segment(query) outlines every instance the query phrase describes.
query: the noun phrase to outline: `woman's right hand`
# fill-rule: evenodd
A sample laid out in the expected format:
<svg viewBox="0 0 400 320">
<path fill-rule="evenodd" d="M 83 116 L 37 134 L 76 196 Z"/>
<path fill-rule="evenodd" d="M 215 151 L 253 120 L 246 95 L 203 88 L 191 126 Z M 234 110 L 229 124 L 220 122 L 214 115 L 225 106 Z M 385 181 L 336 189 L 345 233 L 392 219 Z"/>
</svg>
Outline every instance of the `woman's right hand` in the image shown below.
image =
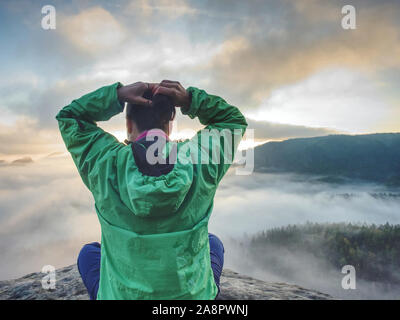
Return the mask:
<svg viewBox="0 0 400 320">
<path fill-rule="evenodd" d="M 168 96 L 172 98 L 175 106 L 178 107 L 189 107 L 191 103 L 190 95 L 189 94 L 183 86 L 177 81 L 167 80 L 163 80 L 159 85 L 155 87 L 154 92 L 154 96 L 158 93 Z"/>
<path fill-rule="evenodd" d="M 152 102 L 151 100 L 146 99 L 142 96 L 145 91 L 149 89 L 153 90 L 153 89 L 157 84 L 153 83 L 137 82 L 135 83 L 120 87 L 117 91 L 119 101 L 124 102 L 122 103 L 126 102 L 134 104 L 138 104 L 146 106 L 150 106 Z"/>
</svg>

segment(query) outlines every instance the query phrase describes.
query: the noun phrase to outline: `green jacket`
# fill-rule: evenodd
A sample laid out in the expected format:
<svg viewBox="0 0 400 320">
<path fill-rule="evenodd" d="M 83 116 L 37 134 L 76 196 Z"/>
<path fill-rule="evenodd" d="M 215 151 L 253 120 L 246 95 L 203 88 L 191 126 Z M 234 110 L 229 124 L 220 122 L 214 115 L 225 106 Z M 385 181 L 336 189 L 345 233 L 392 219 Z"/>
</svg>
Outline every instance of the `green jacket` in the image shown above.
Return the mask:
<svg viewBox="0 0 400 320">
<path fill-rule="evenodd" d="M 228 133 L 236 135 L 232 152 L 236 151 L 237 145 L 247 126 L 245 118 L 237 108 L 228 104 L 222 98 L 208 94 L 204 91 L 193 87 L 186 89 L 193 95 L 190 107 L 180 111 L 192 118 L 197 117 L 210 131 L 221 146 L 220 163 L 199 164 L 194 161 L 195 157 L 189 157 L 190 161 L 177 162 L 169 173 L 158 177 L 142 175 L 138 169 L 130 146 L 120 142 L 112 135 L 106 132 L 96 125 L 96 121 L 105 121 L 124 110 L 117 98 L 117 88 L 122 84 L 116 83 L 83 96 L 62 109 L 56 116 L 62 137 L 85 184 L 93 194 L 96 212 L 101 226 L 101 263 L 98 299 L 214 299 L 217 293 L 210 264 L 210 257 L 208 237 L 208 223 L 213 207 L 213 199 L 219 182 L 228 169 L 230 164 L 224 162 L 224 136 Z M 199 138 L 203 134 L 201 130 L 193 138 L 180 142 L 174 142 L 179 151 L 188 152 L 201 148 Z"/>
</svg>

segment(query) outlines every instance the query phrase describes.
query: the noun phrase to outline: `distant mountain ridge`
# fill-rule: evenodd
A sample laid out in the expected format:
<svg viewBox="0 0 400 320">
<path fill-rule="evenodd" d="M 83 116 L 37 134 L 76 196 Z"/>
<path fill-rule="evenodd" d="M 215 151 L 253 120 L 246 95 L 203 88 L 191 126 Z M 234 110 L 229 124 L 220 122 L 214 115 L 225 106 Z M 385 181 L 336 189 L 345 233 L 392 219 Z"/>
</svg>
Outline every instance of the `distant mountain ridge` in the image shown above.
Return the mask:
<svg viewBox="0 0 400 320">
<path fill-rule="evenodd" d="M 312 174 L 324 176 L 327 181 L 337 181 L 341 178 L 358 179 L 381 183 L 391 186 L 400 186 L 400 133 L 381 133 L 379 134 L 351 135 L 332 135 L 310 138 L 301 138 L 291 139 L 280 142 L 269 142 L 255 148 L 255 171 L 264 172 L 290 172 L 304 174 Z"/>
</svg>

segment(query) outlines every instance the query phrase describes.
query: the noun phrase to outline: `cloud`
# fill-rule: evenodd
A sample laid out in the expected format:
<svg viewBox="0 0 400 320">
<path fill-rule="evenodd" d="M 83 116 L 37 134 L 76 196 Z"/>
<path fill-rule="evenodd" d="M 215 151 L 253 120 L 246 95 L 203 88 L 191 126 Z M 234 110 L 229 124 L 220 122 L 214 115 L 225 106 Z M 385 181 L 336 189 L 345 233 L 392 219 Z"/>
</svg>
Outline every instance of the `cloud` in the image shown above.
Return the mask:
<svg viewBox="0 0 400 320">
<path fill-rule="evenodd" d="M 10 162 L 22 157 L 28 157 L 40 158 L 52 154 L 53 156 L 64 155 L 66 150 L 60 134 L 57 128 L 51 128 L 50 125 L 56 121 L 51 113 L 48 118 L 49 126 L 42 127 L 38 122 L 26 117 L 19 117 L 13 125 L 4 125 L 0 124 L 0 156 Z M 256 121 L 247 117 L 248 129 L 254 130 L 254 139 L 259 142 L 263 142 L 269 140 L 282 140 L 290 138 L 309 137 L 322 136 L 339 132 L 328 128 L 316 128 L 297 125 L 283 124 L 266 121 Z M 196 132 L 205 127 L 196 119 L 192 119 L 183 115 L 178 111 L 177 116 L 173 124 L 173 130 L 172 135 L 173 139 L 184 139 L 192 137 Z M 122 141 L 126 138 L 125 114 L 121 113 L 108 121 L 97 123 L 100 127 L 116 136 Z M 60 109 L 53 106 L 54 114 Z"/>
<path fill-rule="evenodd" d="M 33 163 L 33 161 L 31 157 L 22 157 L 24 158 L 20 158 L 12 161 L 11 165 L 23 165 Z"/>
<path fill-rule="evenodd" d="M 391 299 L 397 299 L 400 293 L 400 287 L 395 285 L 389 286 L 378 282 L 366 281 L 357 277 L 356 280 L 356 290 L 343 290 L 341 285 L 342 280 L 345 275 L 341 273 L 341 268 L 334 266 L 326 259 L 318 257 L 306 250 L 289 250 L 283 246 L 270 246 L 254 248 L 247 237 L 235 238 L 231 237 L 224 240 L 224 244 L 225 252 L 231 254 L 225 256 L 226 260 L 225 265 L 237 272 L 249 275 L 255 278 L 269 282 L 288 283 L 301 286 L 310 289 L 329 294 L 336 299 L 376 299 L 380 300 Z M 390 273 L 396 273 L 390 270 Z"/>
<path fill-rule="evenodd" d="M 212 74 L 213 82 L 222 91 L 229 91 L 232 100 L 236 103 L 254 107 L 270 94 L 273 89 L 296 82 L 308 77 L 322 69 L 340 66 L 366 72 L 379 72 L 387 67 L 399 66 L 400 45 L 397 40 L 400 34 L 396 16 L 400 11 L 400 6 L 395 3 L 379 6 L 364 7 L 360 4 L 360 9 L 357 16 L 358 26 L 356 30 L 345 30 L 341 28 L 341 18 L 339 14 L 336 20 L 332 18 L 330 12 L 332 5 L 327 7 L 327 21 L 313 20 L 308 19 L 308 15 L 326 17 L 326 15 L 319 15 L 311 10 L 315 2 L 303 2 L 302 5 L 308 9 L 292 11 L 286 9 L 289 21 L 273 24 L 262 21 L 266 16 L 255 16 L 253 23 L 231 29 L 231 37 L 224 40 L 218 53 L 210 64 L 209 69 Z M 341 6 L 337 3 L 333 9 L 340 13 Z"/>
<path fill-rule="evenodd" d="M 81 246 L 88 241 L 100 241 L 99 227 L 93 204 L 92 196 L 82 182 L 71 159 L 67 157 L 54 157 L 38 160 L 28 166 L 0 166 L 0 223 L 0 252 L 3 258 L 0 263 L 0 279 L 4 279 L 21 276 L 26 273 L 33 271 L 40 271 L 43 266 L 48 264 L 59 267 L 74 263 Z"/>
<path fill-rule="evenodd" d="M 121 25 L 108 11 L 101 7 L 94 7 L 92 8 L 86 9 L 75 15 L 68 16 L 60 14 L 59 22 L 59 26 L 57 27 L 61 34 L 65 36 L 73 45 L 86 52 L 94 54 L 103 53 L 108 50 L 112 50 L 119 46 L 126 37 L 126 33 L 124 29 Z"/>
<path fill-rule="evenodd" d="M 57 131 L 50 129 L 40 128 L 35 120 L 25 117 L 19 117 L 17 121 L 12 125 L 0 125 L 0 153 L 2 156 L 21 155 L 37 155 L 44 154 L 56 151 L 64 150 L 61 137 Z"/>
<path fill-rule="evenodd" d="M 267 253 L 272 257 L 276 257 L 286 270 L 290 270 L 290 277 L 272 272 L 252 259 L 238 244 L 246 240 L 243 236 L 274 227 L 308 222 L 360 222 L 381 224 L 387 221 L 394 224 L 400 223 L 397 213 L 400 209 L 398 200 L 384 200 L 375 198 L 369 193 L 382 191 L 382 187 L 371 184 L 359 185 L 336 185 L 308 182 L 302 176 L 254 173 L 250 176 L 236 176 L 233 169 L 223 180 L 217 192 L 209 229 L 223 240 L 225 248 L 225 267 L 269 281 L 280 281 L 291 282 L 333 293 L 337 290 L 332 284 L 337 284 L 338 271 L 329 269 L 324 262 L 309 256 L 279 251 Z M 81 247 L 86 243 L 100 240 L 100 229 L 94 209 L 93 198 L 82 182 L 70 157 L 56 155 L 38 160 L 28 166 L 0 167 L 0 252 L 3 258 L 0 263 L 0 279 L 7 279 L 21 276 L 29 272 L 40 271 L 43 265 L 49 264 L 59 267 L 74 263 Z M 351 197 L 340 196 L 347 193 L 355 195 Z M 371 297 L 372 291 L 366 297 Z"/>
<path fill-rule="evenodd" d="M 24 51 L 19 49 L 16 56 L 25 61 L 23 71 L 16 67 L 4 81 L 0 81 L 0 108 L 30 116 L 44 127 L 55 128 L 54 116 L 61 107 L 69 103 L 72 99 L 106 84 L 118 81 L 125 83 L 137 81 L 159 81 L 163 79 L 179 79 L 185 86 L 194 85 L 221 96 L 250 115 L 258 109 L 269 112 L 276 93 L 281 93 L 291 85 L 307 85 L 307 81 L 327 69 L 346 69 L 352 72 L 359 72 L 372 79 L 382 78 L 385 71 L 398 67 L 399 45 L 399 29 L 397 19 L 400 5 L 393 1 L 383 1 L 378 5 L 372 1 L 356 1 L 358 28 L 354 30 L 342 30 L 341 25 L 341 2 L 323 1 L 266 1 L 249 4 L 238 1 L 198 2 L 177 0 L 173 1 L 130 1 L 117 5 L 91 6 L 87 4 L 61 7 L 57 10 L 58 24 L 56 31 L 47 32 L 35 27 L 33 13 L 29 13 L 29 38 L 23 40 Z M 392 93 L 376 83 L 366 99 L 360 96 L 354 102 L 338 94 L 335 99 L 338 106 L 352 102 L 359 103 L 351 108 L 360 110 L 365 100 L 370 102 L 363 108 L 364 114 L 382 114 L 377 128 L 381 131 L 396 128 L 392 111 L 399 100 L 389 98 L 395 94 L 397 86 L 393 85 Z M 332 112 L 321 113 L 332 89 L 338 91 L 344 86 L 339 82 L 327 88 L 321 81 L 321 89 L 317 96 L 311 97 L 310 110 L 322 120 L 297 117 L 294 125 L 325 127 L 335 127 L 339 130 L 347 130 L 350 117 L 343 119 L 340 113 L 331 119 Z M 357 130 L 370 130 L 372 117 L 357 117 Z M 274 105 L 275 110 L 287 115 L 297 105 L 292 102 L 291 107 Z M 274 121 L 289 124 L 284 118 L 276 116 Z M 10 113 L 4 121 L 15 121 Z M 353 93 L 354 98 L 365 91 L 361 90 Z M 272 121 L 265 114 L 261 119 Z M 11 60 L 10 65 L 17 65 Z"/>
<path fill-rule="evenodd" d="M 257 117 L 251 118 L 247 117 L 246 120 L 248 124 L 247 131 L 253 130 L 254 136 L 254 140 L 264 142 L 267 140 L 283 140 L 291 138 L 310 137 L 322 136 L 332 134 L 336 134 L 341 132 L 330 128 L 318 127 L 310 127 L 299 125 L 294 125 L 261 120 L 253 120 Z M 196 132 L 205 127 L 196 119 L 190 119 L 189 117 L 181 115 L 179 111 L 173 125 L 173 136 L 185 138 L 192 137 Z"/>
<path fill-rule="evenodd" d="M 153 15 L 160 14 L 165 18 L 175 19 L 183 15 L 191 15 L 197 13 L 197 10 L 191 6 L 186 0 L 140 0 L 138 1 L 130 1 L 127 7 L 128 12 L 131 12 L 137 14 L 138 10 L 144 17 L 148 18 Z"/>
<path fill-rule="evenodd" d="M 249 116 L 255 119 L 268 119 L 273 122 L 314 127 L 318 126 L 327 127 L 354 133 L 373 132 L 379 130 L 387 120 L 394 117 L 397 108 L 390 103 L 379 89 L 380 85 L 374 79 L 363 74 L 349 69 L 336 68 L 323 70 L 300 82 L 290 85 L 280 87 L 271 91 L 269 97 L 262 102 L 259 108 L 249 112 Z"/>
<path fill-rule="evenodd" d="M 400 202 L 394 198 L 385 200 L 374 198 L 371 194 L 385 191 L 382 187 L 371 184 L 360 184 L 334 185 L 313 182 L 310 177 L 287 174 L 261 174 L 255 173 L 250 176 L 236 176 L 232 169 L 222 181 L 215 197 L 213 213 L 210 219 L 209 231 L 221 237 L 225 248 L 225 267 L 269 282 L 275 281 L 292 283 L 324 292 L 340 298 L 349 299 L 369 299 L 398 298 L 398 290 L 381 290 L 380 285 L 357 280 L 357 288 L 355 292 L 344 291 L 340 285 L 343 274 L 325 261 L 303 252 L 290 252 L 282 248 L 271 248 L 250 254 L 249 238 L 256 233 L 272 228 L 309 222 L 327 223 L 344 222 L 373 224 L 400 224 L 400 218 L 397 213 L 400 208 Z M 261 263 L 262 257 L 270 263 Z M 353 195 L 348 197 L 342 195 Z"/>
<path fill-rule="evenodd" d="M 283 140 L 291 138 L 308 137 L 322 136 L 332 134 L 338 133 L 339 132 L 332 129 L 322 127 L 318 128 L 309 127 L 298 125 L 283 124 L 267 121 L 259 121 L 251 119 L 247 119 L 248 125 L 248 129 L 254 129 L 254 138 L 257 140 Z"/>
<path fill-rule="evenodd" d="M 254 173 L 248 176 L 235 176 L 233 169 L 223 180 L 218 190 L 211 222 L 211 228 L 224 236 L 250 234 L 269 228 L 278 227 L 290 224 L 297 224 L 309 221 L 322 223 L 327 222 L 360 222 L 381 224 L 388 221 L 395 224 L 400 223 L 400 218 L 396 213 L 397 208 L 400 204 L 395 199 L 391 201 L 382 201 L 371 196 L 371 192 L 382 192 L 383 188 L 373 184 L 363 184 L 333 185 L 325 183 L 317 183 L 312 179 L 306 180 L 310 177 L 288 174 L 274 174 Z M 356 196 L 348 200 L 340 194 L 355 194 Z M 248 208 L 251 203 L 251 212 Z M 229 220 L 229 225 L 225 222 Z"/>
</svg>

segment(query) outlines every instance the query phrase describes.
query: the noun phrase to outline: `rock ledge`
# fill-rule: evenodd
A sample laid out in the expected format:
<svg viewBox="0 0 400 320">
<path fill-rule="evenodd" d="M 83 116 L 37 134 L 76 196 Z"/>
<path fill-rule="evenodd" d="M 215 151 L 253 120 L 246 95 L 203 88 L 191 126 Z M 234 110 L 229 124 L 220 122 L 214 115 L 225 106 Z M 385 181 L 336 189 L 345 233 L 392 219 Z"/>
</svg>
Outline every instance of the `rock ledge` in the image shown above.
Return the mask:
<svg viewBox="0 0 400 320">
<path fill-rule="evenodd" d="M 14 280 L 0 281 L 0 300 L 6 300 L 10 299 L 17 300 L 85 300 L 89 299 L 86 289 L 82 282 L 78 271 L 76 265 L 73 265 L 56 270 L 56 288 L 53 290 L 46 290 L 42 288 L 41 280 L 45 275 L 39 272 L 30 274 Z M 218 300 L 226 300 L 285 300 L 309 300 L 332 299 L 329 295 L 290 284 L 282 283 L 269 283 L 236 273 L 228 269 L 224 269 L 221 279 L 221 292 Z"/>
</svg>

